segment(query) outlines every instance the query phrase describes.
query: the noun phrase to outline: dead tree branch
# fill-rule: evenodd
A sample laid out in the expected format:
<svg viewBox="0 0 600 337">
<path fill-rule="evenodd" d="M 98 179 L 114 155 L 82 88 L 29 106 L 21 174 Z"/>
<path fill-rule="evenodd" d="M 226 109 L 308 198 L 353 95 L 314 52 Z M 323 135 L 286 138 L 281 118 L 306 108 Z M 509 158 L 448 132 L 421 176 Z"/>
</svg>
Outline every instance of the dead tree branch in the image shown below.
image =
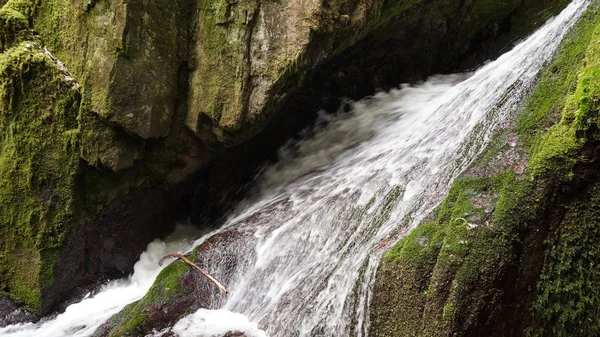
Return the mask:
<svg viewBox="0 0 600 337">
<path fill-rule="evenodd" d="M 169 254 L 161 259 L 159 263 L 160 264 L 162 264 L 164 260 L 168 259 L 169 258 L 174 258 L 182 260 L 184 262 L 189 265 L 193 268 L 197 270 L 202 274 L 210 281 L 216 285 L 220 290 L 222 292 L 226 294 L 228 293 L 227 289 L 218 281 L 204 270 L 184 256 L 185 255 L 179 254 Z"/>
</svg>

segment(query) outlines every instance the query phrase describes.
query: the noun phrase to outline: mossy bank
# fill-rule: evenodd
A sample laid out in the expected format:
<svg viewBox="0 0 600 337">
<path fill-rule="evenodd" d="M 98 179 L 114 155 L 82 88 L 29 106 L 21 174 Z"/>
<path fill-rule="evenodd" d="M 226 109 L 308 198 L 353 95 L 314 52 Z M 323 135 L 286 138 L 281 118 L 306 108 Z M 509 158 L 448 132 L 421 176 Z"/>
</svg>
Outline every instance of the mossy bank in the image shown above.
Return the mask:
<svg viewBox="0 0 600 337">
<path fill-rule="evenodd" d="M 600 333 L 598 282 L 598 252 L 599 194 L 597 162 L 599 158 L 600 41 L 600 11 L 594 3 L 562 44 L 553 61 L 541 75 L 534 91 L 525 105 L 514 132 L 528 161 L 528 169 L 522 174 L 511 171 L 474 177 L 476 169 L 468 172 L 464 178 L 454 183 L 446 199 L 430 222 L 419 227 L 384 255 L 378 272 L 371 309 L 371 334 L 376 337 L 401 336 L 594 336 Z M 496 157 L 496 152 L 483 157 Z"/>
</svg>

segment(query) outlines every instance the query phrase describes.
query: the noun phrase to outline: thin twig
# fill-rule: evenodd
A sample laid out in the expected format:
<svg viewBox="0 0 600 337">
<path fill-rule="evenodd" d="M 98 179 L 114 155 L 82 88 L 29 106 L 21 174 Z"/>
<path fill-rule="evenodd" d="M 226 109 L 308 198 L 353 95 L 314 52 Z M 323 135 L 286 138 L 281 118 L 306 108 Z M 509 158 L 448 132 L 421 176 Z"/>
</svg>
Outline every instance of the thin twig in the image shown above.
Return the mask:
<svg viewBox="0 0 600 337">
<path fill-rule="evenodd" d="M 176 258 L 181 260 L 192 267 L 193 268 L 197 270 L 201 273 L 209 280 L 217 286 L 220 290 L 222 292 L 226 294 L 228 293 L 227 289 L 218 281 L 204 270 L 184 256 L 185 255 L 179 254 L 169 254 L 161 259 L 159 263 L 160 265 L 165 259 L 172 258 Z"/>
</svg>

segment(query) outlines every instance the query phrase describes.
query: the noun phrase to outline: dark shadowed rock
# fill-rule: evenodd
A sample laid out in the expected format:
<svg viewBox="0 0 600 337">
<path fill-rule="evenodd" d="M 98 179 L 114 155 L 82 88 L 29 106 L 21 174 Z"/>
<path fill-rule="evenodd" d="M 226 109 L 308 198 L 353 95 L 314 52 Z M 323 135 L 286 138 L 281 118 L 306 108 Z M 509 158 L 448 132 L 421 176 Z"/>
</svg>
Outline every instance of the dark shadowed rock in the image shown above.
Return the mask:
<svg viewBox="0 0 600 337">
<path fill-rule="evenodd" d="M 39 318 L 32 313 L 20 307 L 11 300 L 4 295 L 0 295 L 0 327 L 4 327 L 10 325 L 21 323 L 31 322 L 35 321 Z"/>
<path fill-rule="evenodd" d="M 248 336 L 244 333 L 240 332 L 230 332 L 222 336 L 225 337 L 246 337 Z"/>
</svg>

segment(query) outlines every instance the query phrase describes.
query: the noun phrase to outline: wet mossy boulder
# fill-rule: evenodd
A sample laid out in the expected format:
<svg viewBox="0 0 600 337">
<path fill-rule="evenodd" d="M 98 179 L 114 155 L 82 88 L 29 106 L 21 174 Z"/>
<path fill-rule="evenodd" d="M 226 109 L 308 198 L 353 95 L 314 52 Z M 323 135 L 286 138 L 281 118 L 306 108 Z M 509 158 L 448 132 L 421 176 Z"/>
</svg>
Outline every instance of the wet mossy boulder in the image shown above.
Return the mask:
<svg viewBox="0 0 600 337">
<path fill-rule="evenodd" d="M 192 269 L 182 261 L 176 261 L 164 269 L 159 275 L 161 281 L 155 282 L 143 299 L 129 305 L 105 323 L 93 335 L 97 337 L 104 336 L 116 337 L 135 336 L 144 336 L 155 331 L 161 331 L 166 327 L 173 324 L 177 319 L 198 309 L 208 307 L 210 303 L 211 286 L 200 273 Z"/>
<path fill-rule="evenodd" d="M 38 43 L 31 41 L 15 45 L 0 56 L 1 89 L 2 97 L 0 112 L 1 147 L 0 152 L 0 207 L 1 211 L 0 222 L 0 253 L 2 257 L 0 264 L 0 284 L 3 289 L 10 289 L 11 294 L 35 312 L 41 312 L 41 291 L 54 282 L 52 268 L 65 238 L 63 234 L 75 217 L 76 202 L 75 191 L 79 162 L 77 149 L 78 129 L 79 93 L 73 82 L 68 82 L 49 56 L 45 55 Z"/>
<path fill-rule="evenodd" d="M 509 171 L 481 178 L 466 177 L 456 182 L 432 222 L 417 229 L 383 256 L 376 281 L 371 311 L 371 334 L 377 337 L 400 336 L 596 336 L 600 330 L 598 311 L 600 298 L 597 293 L 599 267 L 598 248 L 600 238 L 598 234 L 599 212 L 598 160 L 600 156 L 599 102 L 600 96 L 600 30 L 598 5 L 592 5 L 561 46 L 554 60 L 543 73 L 518 122 L 515 130 L 529 162 L 527 170 L 522 176 Z M 482 195 L 490 206 L 487 213 L 480 209 Z"/>
<path fill-rule="evenodd" d="M 53 45 L 63 33 L 68 35 L 67 24 L 50 27 L 41 18 L 46 6 L 57 5 L 57 1 L 44 1 L 42 8 L 39 1 L 11 0 L 0 9 L 0 132 L 0 172 L 3 178 L 0 185 L 0 291 L 36 314 L 47 313 L 79 287 L 84 289 L 102 279 L 127 276 L 140 251 L 154 238 L 168 232 L 173 221 L 168 217 L 179 208 L 173 205 L 188 191 L 175 188 L 207 161 L 207 155 L 200 143 L 182 124 L 166 125 L 171 138 L 149 143 L 95 110 L 99 88 L 91 84 L 100 79 L 88 74 L 84 68 L 63 60 L 86 62 L 87 49 L 69 50 L 69 54 L 57 55 L 64 50 Z M 93 70 L 115 73 L 96 59 Z M 65 14 L 72 2 L 64 2 L 64 7 L 54 7 L 54 14 Z M 80 47 L 94 38 L 80 35 L 76 43 Z M 83 34 L 89 28 L 85 24 L 75 30 Z M 170 82 L 181 83 L 176 69 L 175 80 L 166 79 Z M 141 162 L 144 156 L 154 158 L 146 164 Z M 136 80 L 129 78 L 128 82 L 134 90 Z M 71 14 L 80 13 L 78 9 L 72 8 Z M 130 73 L 121 69 L 123 77 Z M 109 19 L 104 25 L 112 25 Z M 138 69 L 135 74 L 145 73 Z M 128 98 L 122 101 L 133 102 Z"/>
<path fill-rule="evenodd" d="M 210 309 L 218 309 L 226 300 L 228 295 L 220 292 L 218 287 L 210 281 L 197 270 L 193 269 L 182 261 L 178 260 L 173 262 L 161 271 L 153 285 L 143 298 L 127 306 L 120 312 L 113 316 L 95 331 L 93 337 L 111 337 L 144 336 L 155 331 L 166 331 L 174 326 L 177 321 L 185 316 L 192 314 L 201 308 Z M 255 239 L 250 233 L 245 233 L 235 230 L 227 230 L 210 238 L 198 246 L 188 255 L 188 259 L 206 270 L 220 282 L 226 285 L 236 276 L 225 273 L 215 273 L 211 267 L 221 263 L 231 266 L 231 271 L 236 269 L 231 265 L 235 263 L 241 245 Z M 248 257 L 253 256 L 252 245 L 245 244 Z M 223 268 L 218 268 L 219 272 L 223 272 Z"/>
</svg>

